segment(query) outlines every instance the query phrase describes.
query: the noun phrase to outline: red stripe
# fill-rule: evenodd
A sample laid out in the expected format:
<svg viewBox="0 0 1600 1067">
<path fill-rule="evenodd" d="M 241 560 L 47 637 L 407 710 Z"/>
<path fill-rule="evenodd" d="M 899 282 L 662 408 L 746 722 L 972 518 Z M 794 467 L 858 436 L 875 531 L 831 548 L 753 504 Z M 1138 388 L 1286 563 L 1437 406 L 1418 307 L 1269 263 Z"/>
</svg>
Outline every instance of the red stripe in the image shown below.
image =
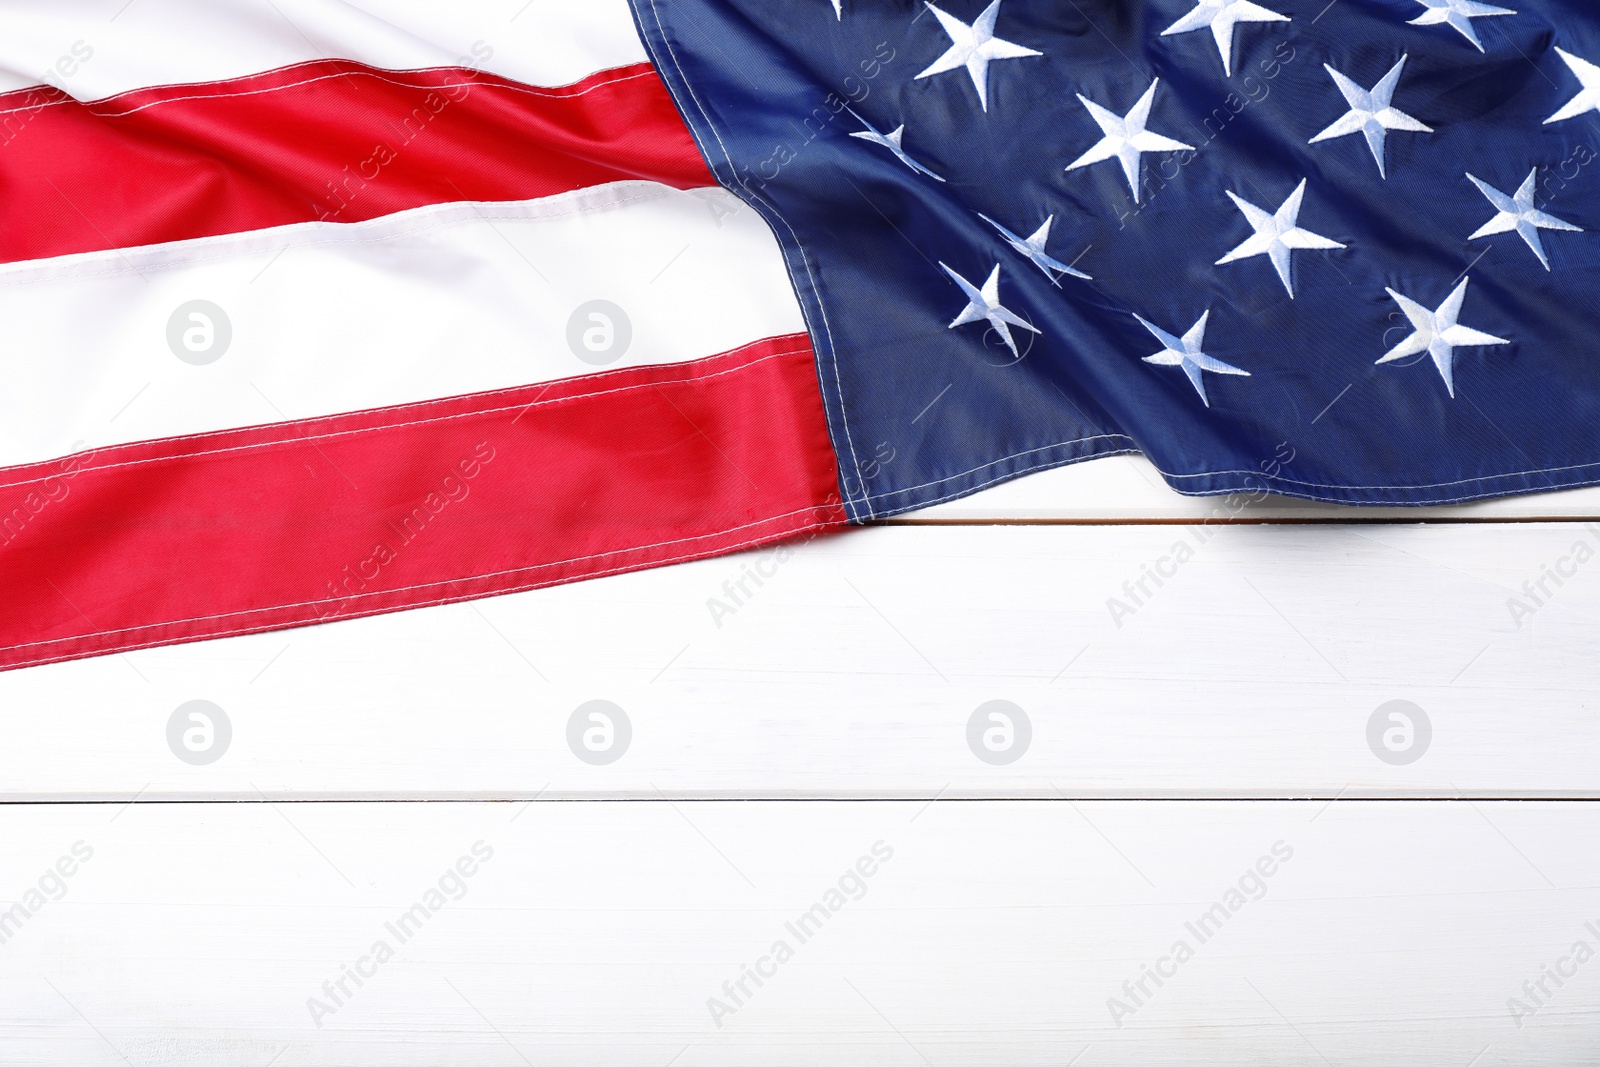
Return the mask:
<svg viewBox="0 0 1600 1067">
<path fill-rule="evenodd" d="M 773 339 L 693 363 L 627 369 L 553 383 L 331 417 L 115 447 L 0 473 L 0 580 L 8 609 L 0 615 L 0 669 L 443 603 L 712 555 L 845 523 L 809 340 L 803 334 Z"/>
<path fill-rule="evenodd" d="M 0 262 L 194 238 L 317 220 L 352 222 L 439 202 L 523 200 L 623 179 L 649 179 L 684 189 L 716 184 L 655 70 L 647 64 L 601 72 L 565 88 L 535 88 L 459 67 L 395 73 L 341 60 L 308 63 L 228 81 L 142 89 L 86 105 L 45 87 L 0 95 Z"/>
</svg>

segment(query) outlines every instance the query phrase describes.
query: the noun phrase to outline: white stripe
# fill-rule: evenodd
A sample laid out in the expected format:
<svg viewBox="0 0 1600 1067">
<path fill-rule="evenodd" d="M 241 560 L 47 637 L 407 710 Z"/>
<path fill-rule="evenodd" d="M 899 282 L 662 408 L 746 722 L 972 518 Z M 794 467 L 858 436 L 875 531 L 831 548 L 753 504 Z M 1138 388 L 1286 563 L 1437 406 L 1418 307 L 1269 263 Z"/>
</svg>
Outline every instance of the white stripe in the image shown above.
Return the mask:
<svg viewBox="0 0 1600 1067">
<path fill-rule="evenodd" d="M 6 0 L 0 15 L 0 92 L 49 83 L 82 100 L 94 100 L 149 86 L 233 78 L 318 59 L 344 58 L 388 69 L 413 69 L 452 65 L 472 66 L 532 85 L 565 85 L 600 70 L 648 61 L 624 0 L 303 0 Z"/>
<path fill-rule="evenodd" d="M 756 214 L 722 189 L 680 191 L 650 182 L 621 182 L 527 202 L 441 204 L 355 224 L 309 223 L 241 234 L 0 266 L 0 317 L 7 335 L 0 359 L 0 466 L 37 461 L 85 448 L 343 412 L 564 378 L 601 370 L 568 347 L 569 322 L 580 305 L 597 298 L 616 303 L 631 322 L 632 340 L 624 356 L 603 369 L 702 358 L 766 337 L 804 331 L 803 320 L 771 231 Z M 204 366 L 180 360 L 169 344 L 169 323 L 180 306 L 195 299 L 217 304 L 231 323 L 231 342 L 222 357 Z"/>
</svg>

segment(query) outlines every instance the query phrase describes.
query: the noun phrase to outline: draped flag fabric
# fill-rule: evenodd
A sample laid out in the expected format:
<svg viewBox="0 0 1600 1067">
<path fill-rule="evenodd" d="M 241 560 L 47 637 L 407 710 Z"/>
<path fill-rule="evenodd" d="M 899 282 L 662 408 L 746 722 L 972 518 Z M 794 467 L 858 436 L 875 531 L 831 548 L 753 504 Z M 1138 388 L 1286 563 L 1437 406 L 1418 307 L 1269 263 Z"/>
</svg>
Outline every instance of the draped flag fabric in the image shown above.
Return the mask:
<svg viewBox="0 0 1600 1067">
<path fill-rule="evenodd" d="M 280 627 L 347 620 L 704 556 L 843 524 L 837 477 L 803 318 L 767 224 L 716 182 L 645 53 L 624 0 L 446 4 L 397 0 L 138 0 L 131 4 L 12 0 L 0 16 L 0 407 L 0 665 L 12 667 Z"/>
<path fill-rule="evenodd" d="M 615 0 L 430 3 L 419 0 L 11 0 L 0 12 L 0 581 L 0 668 L 370 616 L 712 555 L 927 506 L 1045 467 L 1138 450 L 1182 493 L 1269 492 L 1349 504 L 1436 504 L 1600 482 L 1600 15 L 1588 0 L 939 0 Z"/>
<path fill-rule="evenodd" d="M 808 318 L 849 511 L 857 520 L 931 504 L 1028 471 L 1115 452 L 1142 451 L 1181 493 L 1261 491 L 1350 504 L 1423 505 L 1589 484 L 1600 478 L 1600 13 L 1592 0 L 1006 0 L 775 2 L 770 0 L 637 0 L 644 39 L 718 177 L 772 221 Z"/>
</svg>

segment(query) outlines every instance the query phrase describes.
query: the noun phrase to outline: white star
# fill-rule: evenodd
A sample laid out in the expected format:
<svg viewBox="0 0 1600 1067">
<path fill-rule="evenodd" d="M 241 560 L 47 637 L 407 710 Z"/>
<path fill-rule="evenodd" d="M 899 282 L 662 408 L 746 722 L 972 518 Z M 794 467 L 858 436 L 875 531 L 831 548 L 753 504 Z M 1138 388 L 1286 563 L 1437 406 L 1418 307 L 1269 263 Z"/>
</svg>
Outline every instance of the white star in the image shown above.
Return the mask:
<svg viewBox="0 0 1600 1067">
<path fill-rule="evenodd" d="M 851 109 L 845 109 L 866 127 L 866 131 L 849 133 L 849 137 L 858 138 L 888 148 L 896 158 L 913 170 L 941 182 L 946 180 L 913 159 L 903 150 L 902 141 L 905 128 L 904 123 L 888 134 L 881 133 L 873 125 Z"/>
<path fill-rule="evenodd" d="M 1469 280 L 1464 277 L 1460 284 L 1435 312 L 1392 289 L 1385 290 L 1399 305 L 1416 331 L 1378 360 L 1378 364 L 1387 363 L 1426 351 L 1430 355 L 1452 398 L 1455 394 L 1453 379 L 1453 356 L 1455 347 L 1492 346 L 1508 344 L 1507 340 L 1474 330 L 1457 323 Z"/>
<path fill-rule="evenodd" d="M 1297 221 L 1307 182 L 1304 178 L 1295 190 L 1273 214 L 1244 200 L 1231 191 L 1226 192 L 1256 232 L 1215 264 L 1222 265 L 1262 255 L 1269 257 L 1290 297 L 1294 299 L 1291 250 L 1324 249 L 1341 249 L 1347 246 L 1298 227 Z"/>
<path fill-rule="evenodd" d="M 1538 234 L 1539 229 L 1583 232 L 1581 228 L 1536 209 L 1534 197 L 1538 171 L 1534 168 L 1513 198 L 1471 175 L 1466 175 L 1497 210 L 1498 214 L 1468 238 L 1474 240 L 1487 236 L 1514 231 L 1518 233 L 1548 271 L 1552 269 Z"/>
<path fill-rule="evenodd" d="M 987 321 L 992 329 L 998 334 L 1017 359 L 1021 358 L 1008 326 L 1016 326 L 1036 334 L 1040 331 L 1002 305 L 998 295 L 1000 267 L 997 263 L 980 290 L 942 262 L 940 266 L 961 289 L 970 302 L 947 328 L 951 329 L 974 322 Z"/>
<path fill-rule="evenodd" d="M 1600 67 L 1563 50 L 1557 47 L 1557 52 L 1582 85 L 1580 93 L 1544 122 L 1548 124 L 1575 118 L 1590 111 L 1600 111 Z"/>
<path fill-rule="evenodd" d="M 1103 139 L 1067 167 L 1067 172 L 1112 158 L 1118 159 L 1122 166 L 1135 202 L 1140 198 L 1139 182 L 1141 154 L 1151 152 L 1193 150 L 1193 146 L 1147 131 L 1146 126 L 1159 79 L 1155 79 L 1126 116 L 1120 116 L 1078 93 L 1077 98 L 1088 110 L 1103 132 Z"/>
<path fill-rule="evenodd" d="M 842 20 L 842 8 L 843 0 L 832 0 L 832 2 L 836 12 L 836 20 Z"/>
<path fill-rule="evenodd" d="M 1470 0 L 1414 0 L 1428 9 L 1421 15 L 1411 20 L 1409 24 L 1421 26 L 1447 24 L 1457 30 L 1482 52 L 1484 48 L 1470 21 L 1474 18 L 1490 16 L 1515 15 L 1516 11 Z"/>
<path fill-rule="evenodd" d="M 1404 55 L 1372 90 L 1364 90 L 1349 78 L 1328 65 L 1324 65 L 1348 103 L 1351 110 L 1312 139 L 1310 144 L 1359 132 L 1363 133 L 1382 177 L 1386 178 L 1384 151 L 1386 131 L 1393 130 L 1433 133 L 1432 129 L 1411 116 L 1393 107 L 1391 101 L 1408 56 Z"/>
<path fill-rule="evenodd" d="M 994 29 L 1001 0 L 993 0 L 971 25 L 967 24 L 928 3 L 927 7 L 936 17 L 952 42 L 946 52 L 915 77 L 917 81 L 947 71 L 965 68 L 977 91 L 982 109 L 987 110 L 986 80 L 989 63 L 996 60 L 1040 56 L 1041 52 L 994 37 Z"/>
<path fill-rule="evenodd" d="M 1162 32 L 1162 36 L 1178 34 L 1209 28 L 1212 32 L 1224 66 L 1225 75 L 1231 76 L 1234 28 L 1238 22 L 1292 22 L 1289 17 L 1245 0 L 1198 0 L 1196 7 Z"/>
<path fill-rule="evenodd" d="M 1209 309 L 1180 339 L 1139 316 L 1133 316 L 1164 345 L 1163 351 L 1143 358 L 1144 362 L 1165 366 L 1177 366 L 1181 367 L 1205 405 L 1210 407 L 1202 376 L 1203 371 L 1240 376 L 1251 376 L 1248 372 L 1219 360 L 1203 352 L 1202 348 L 1209 314 Z"/>
<path fill-rule="evenodd" d="M 1043 271 L 1058 288 L 1060 283 L 1054 272 L 1061 272 L 1081 279 L 1092 280 L 1090 276 L 1049 256 L 1045 250 L 1054 216 L 1050 216 L 1029 238 L 1022 238 L 988 216 L 979 213 L 980 217 L 993 226 L 1014 249 L 1025 256 Z"/>
</svg>

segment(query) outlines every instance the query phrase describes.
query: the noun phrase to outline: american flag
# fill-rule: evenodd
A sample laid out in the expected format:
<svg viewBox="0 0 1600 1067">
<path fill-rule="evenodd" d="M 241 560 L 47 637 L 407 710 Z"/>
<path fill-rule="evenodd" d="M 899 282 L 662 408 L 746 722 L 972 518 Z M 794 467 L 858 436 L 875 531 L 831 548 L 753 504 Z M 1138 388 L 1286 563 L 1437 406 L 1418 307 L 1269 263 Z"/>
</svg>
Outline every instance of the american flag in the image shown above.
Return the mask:
<svg viewBox="0 0 1600 1067">
<path fill-rule="evenodd" d="M 860 520 L 935 503 L 1031 470 L 1117 452 L 1142 451 L 1181 493 L 1269 492 L 1350 504 L 1435 504 L 1591 483 L 1600 472 L 1595 436 L 1600 326 L 1596 143 L 1600 122 L 1600 12 L 1579 0 L 1534 0 L 1504 7 L 1466 0 L 942 0 L 936 3 L 773 4 L 759 0 L 640 0 L 640 24 L 653 56 L 720 180 L 763 213 L 782 242 L 811 329 L 850 516 Z"/>
<path fill-rule="evenodd" d="M 1048 466 L 1141 451 L 1180 493 L 1270 492 L 1347 504 L 1436 504 L 1600 481 L 1599 232 L 1600 13 L 1575 0 L 939 0 L 606 0 L 439 4 L 408 0 L 121 0 L 107 4 L 13 0 L 0 15 L 0 358 L 0 570 L 10 610 L 0 617 L 0 668 L 443 604 L 730 551 L 924 507 Z"/>
<path fill-rule="evenodd" d="M 5 388 L 0 389 L 0 664 L 7 667 L 343 619 L 355 642 L 382 630 L 364 617 L 709 555 L 842 524 L 844 518 L 804 321 L 770 229 L 715 180 L 646 54 L 625 0 L 441 4 L 403 0 L 119 0 L 109 3 L 20 1 L 0 9 L 0 291 Z"/>
</svg>

